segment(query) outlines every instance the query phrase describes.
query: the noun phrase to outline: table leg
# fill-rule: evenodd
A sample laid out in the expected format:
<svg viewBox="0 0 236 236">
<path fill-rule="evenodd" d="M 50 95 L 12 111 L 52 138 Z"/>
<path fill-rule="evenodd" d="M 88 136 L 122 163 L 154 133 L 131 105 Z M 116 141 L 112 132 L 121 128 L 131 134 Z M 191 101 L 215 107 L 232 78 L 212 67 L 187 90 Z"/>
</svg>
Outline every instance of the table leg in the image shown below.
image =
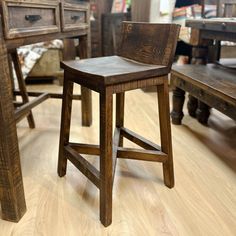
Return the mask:
<svg viewBox="0 0 236 236">
<path fill-rule="evenodd" d="M 198 107 L 198 99 L 194 97 L 191 95 L 187 96 L 189 97 L 188 103 L 187 104 L 188 112 L 190 116 L 195 118 L 196 116 L 196 111 Z"/>
<path fill-rule="evenodd" d="M 202 124 L 206 125 L 208 121 L 208 119 L 210 115 L 210 110 L 211 108 L 206 104 L 200 101 L 198 101 L 198 106 L 196 112 L 196 117 L 198 121 Z"/>
<path fill-rule="evenodd" d="M 2 212 L 2 218 L 6 220 L 17 222 L 19 221 L 26 211 L 26 206 L 24 192 L 21 169 L 20 158 L 19 152 L 15 118 L 14 113 L 14 109 L 12 99 L 12 91 L 10 78 L 8 61 L 7 52 L 4 41 L 2 33 L 2 29 L 0 28 L 0 94 L 0 197 Z M 1 28 L 2 23 L 0 21 L 0 26 Z"/>
<path fill-rule="evenodd" d="M 184 91 L 177 87 L 175 87 L 173 91 L 173 95 L 172 100 L 173 104 L 173 108 L 171 113 L 172 123 L 176 125 L 180 125 L 183 117 L 184 116 L 183 112 L 183 108 L 185 97 L 185 91 Z"/>
<path fill-rule="evenodd" d="M 190 95 L 189 96 L 189 100 L 187 106 L 189 115 L 193 117 L 196 117 L 199 122 L 203 124 L 207 124 L 208 119 L 210 115 L 210 107 L 208 106 L 204 103 Z M 200 43 L 198 46 L 194 46 L 192 50 L 192 59 L 191 63 L 194 64 L 206 64 L 208 59 L 208 47 L 204 46 L 201 45 L 201 40 Z M 209 46 L 211 41 L 209 42 Z"/>
</svg>

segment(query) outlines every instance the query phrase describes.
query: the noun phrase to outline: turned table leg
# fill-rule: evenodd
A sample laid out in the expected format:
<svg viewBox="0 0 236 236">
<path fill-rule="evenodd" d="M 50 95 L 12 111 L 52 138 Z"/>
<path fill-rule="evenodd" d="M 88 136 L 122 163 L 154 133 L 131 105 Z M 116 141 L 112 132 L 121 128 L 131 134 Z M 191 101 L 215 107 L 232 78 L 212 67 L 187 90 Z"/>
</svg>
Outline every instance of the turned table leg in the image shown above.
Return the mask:
<svg viewBox="0 0 236 236">
<path fill-rule="evenodd" d="M 210 115 L 210 107 L 206 104 L 200 101 L 198 101 L 198 106 L 196 112 L 196 117 L 198 121 L 202 124 L 206 125 L 208 121 L 208 119 Z"/>
<path fill-rule="evenodd" d="M 189 94 L 188 98 L 189 98 L 187 105 L 188 111 L 188 112 L 190 116 L 195 118 L 196 116 L 196 111 L 198 107 L 198 99 Z"/>
<path fill-rule="evenodd" d="M 184 102 L 185 98 L 185 91 L 184 91 L 177 87 L 175 87 L 175 89 L 173 91 L 173 95 L 172 99 L 173 107 L 171 114 L 172 123 L 176 125 L 180 125 L 183 117 L 184 116 L 183 109 Z"/>
<path fill-rule="evenodd" d="M 10 79 L 8 59 L 7 52 L 1 28 L 2 22 L 0 22 L 0 90 L 0 158 L 0 197 L 2 212 L 2 218 L 6 220 L 17 222 L 19 221 L 26 211 L 26 206 L 23 185 L 21 168 L 16 127 L 12 97 L 12 85 Z"/>
</svg>

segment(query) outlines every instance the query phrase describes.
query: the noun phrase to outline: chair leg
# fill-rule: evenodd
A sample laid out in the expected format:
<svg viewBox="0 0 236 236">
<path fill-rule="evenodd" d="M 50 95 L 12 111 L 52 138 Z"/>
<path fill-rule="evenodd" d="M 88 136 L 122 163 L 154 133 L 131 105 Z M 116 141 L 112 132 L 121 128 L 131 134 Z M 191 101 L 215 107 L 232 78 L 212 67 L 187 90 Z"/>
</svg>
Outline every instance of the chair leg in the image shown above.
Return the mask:
<svg viewBox="0 0 236 236">
<path fill-rule="evenodd" d="M 120 93 L 116 94 L 116 127 L 120 128 L 124 126 L 124 107 L 125 97 L 125 93 Z M 119 146 L 122 147 L 123 145 L 123 136 L 120 136 Z"/>
<path fill-rule="evenodd" d="M 167 77 L 165 81 L 164 79 L 164 84 L 157 86 L 158 96 L 159 115 L 160 125 L 160 129 L 161 143 L 162 151 L 168 155 L 168 159 L 167 160 L 163 165 L 164 182 L 167 187 L 172 188 L 174 185 L 174 179 L 173 160 L 172 151 L 171 130 L 170 122 L 169 101 L 169 92 L 168 85 L 168 81 Z"/>
<path fill-rule="evenodd" d="M 109 226 L 112 221 L 112 185 L 113 179 L 112 174 L 112 108 L 112 99 L 113 101 L 111 90 L 107 89 L 102 93 L 100 95 L 100 174 L 101 178 L 100 193 L 100 217 L 101 223 L 105 226 Z"/>
<path fill-rule="evenodd" d="M 12 59 L 14 66 L 17 78 L 19 86 L 19 89 L 22 97 L 23 103 L 25 103 L 29 102 L 28 94 L 26 88 L 26 86 L 22 73 L 19 58 L 16 50 L 14 50 L 11 54 Z M 29 114 L 27 117 L 28 123 L 30 128 L 35 128 L 35 123 L 33 115 L 31 110 Z"/>
<path fill-rule="evenodd" d="M 58 176 L 63 177 L 66 173 L 67 164 L 67 160 L 64 154 L 64 147 L 69 141 L 70 128 L 71 120 L 72 99 L 73 93 L 73 82 L 66 78 L 65 74 L 63 89 L 63 99 L 62 103 L 61 122 L 60 137 L 59 148 L 58 167 Z"/>
</svg>

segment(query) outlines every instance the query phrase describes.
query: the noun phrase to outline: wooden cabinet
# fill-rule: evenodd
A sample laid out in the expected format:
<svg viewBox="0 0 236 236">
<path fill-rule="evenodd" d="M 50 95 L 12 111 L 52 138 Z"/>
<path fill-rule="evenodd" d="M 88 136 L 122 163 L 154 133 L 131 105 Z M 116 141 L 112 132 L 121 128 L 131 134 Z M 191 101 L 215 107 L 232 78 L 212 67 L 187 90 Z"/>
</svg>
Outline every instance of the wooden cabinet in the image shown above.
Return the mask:
<svg viewBox="0 0 236 236">
<path fill-rule="evenodd" d="M 91 41 L 92 57 L 95 57 L 102 56 L 102 14 L 106 13 L 110 13 L 113 0 L 92 0 L 90 1 L 91 5 Z"/>
</svg>

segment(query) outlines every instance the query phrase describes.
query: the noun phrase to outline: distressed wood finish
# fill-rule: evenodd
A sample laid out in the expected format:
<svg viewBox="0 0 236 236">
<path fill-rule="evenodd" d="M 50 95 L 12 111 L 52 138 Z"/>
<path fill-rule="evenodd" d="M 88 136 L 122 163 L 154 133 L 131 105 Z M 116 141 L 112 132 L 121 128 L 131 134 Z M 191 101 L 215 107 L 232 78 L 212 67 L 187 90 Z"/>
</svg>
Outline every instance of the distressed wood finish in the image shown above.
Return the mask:
<svg viewBox="0 0 236 236">
<path fill-rule="evenodd" d="M 234 70 L 230 70 L 217 65 L 211 64 L 206 65 L 186 65 L 174 67 L 172 71 L 172 78 L 175 85 L 179 88 L 190 93 L 196 98 L 205 103 L 209 106 L 214 108 L 220 111 L 235 120 L 236 120 L 236 78 Z M 208 112 L 203 117 L 208 117 L 209 108 L 201 107 L 205 105 L 201 104 L 196 111 L 197 113 Z M 202 115 L 197 114 L 198 118 Z M 206 120 L 202 120 L 203 123 Z"/>
<path fill-rule="evenodd" d="M 175 88 L 173 92 L 173 109 L 171 113 L 172 121 L 173 124 L 181 124 L 183 116 L 182 110 L 184 101 L 184 94 L 187 90 L 190 94 L 190 99 L 188 103 L 188 110 L 190 115 L 197 118 L 200 123 L 207 124 L 210 113 L 210 106 L 215 108 L 232 118 L 235 119 L 235 111 L 234 113 L 235 106 L 234 102 L 235 98 L 230 96 L 235 93 L 235 72 L 216 66 L 211 65 L 207 66 L 195 65 L 195 67 L 188 67 L 187 65 L 183 67 L 175 67 L 173 74 L 173 79 L 172 83 Z M 210 58 L 209 50 L 206 50 L 207 46 L 212 46 L 213 42 L 212 39 L 223 40 L 236 41 L 235 20 L 224 18 L 214 18 L 216 19 L 187 20 L 186 24 L 199 32 L 198 35 L 198 39 L 196 42 L 196 50 L 195 54 L 197 58 L 193 62 L 193 64 L 204 64 L 208 62 L 215 62 L 217 58 Z M 199 97 L 199 101 L 195 100 Z M 207 52 L 203 53 L 204 49 Z M 202 53 L 198 50 L 202 50 Z M 195 98 L 191 96 L 195 96 Z"/>
<path fill-rule="evenodd" d="M 25 104 L 29 102 L 29 98 L 27 93 L 26 86 L 22 73 L 19 58 L 16 50 L 15 50 L 10 54 L 11 56 L 12 62 L 13 62 L 19 87 L 19 89 L 21 94 L 23 104 Z M 27 116 L 28 123 L 30 128 L 35 128 L 35 124 L 33 116 L 32 111 L 29 111 L 29 113 Z M 12 78 L 13 80 L 13 77 Z"/>
<path fill-rule="evenodd" d="M 58 94 L 53 94 L 31 93 L 31 95 L 40 97 L 24 104 L 20 103 L 15 103 L 17 109 L 14 113 L 13 96 L 20 94 L 20 91 L 15 91 L 12 97 L 12 88 L 11 75 L 9 69 L 8 54 L 12 54 L 16 58 L 15 49 L 21 46 L 29 44 L 52 40 L 59 38 L 77 37 L 78 38 L 83 37 L 82 42 L 79 46 L 82 59 L 90 55 L 90 34 L 89 23 L 80 28 L 75 23 L 73 28 L 65 32 L 61 32 L 61 24 L 60 13 L 61 1 L 39 1 L 33 0 L 26 1 L 10 0 L 12 1 L 4 0 L 0 2 L 1 7 L 0 42 L 0 67 L 1 71 L 0 88 L 0 131 L 1 129 L 0 146 L 1 151 L 0 158 L 0 197 L 2 212 L 2 218 L 11 221 L 17 222 L 24 215 L 26 208 L 21 171 L 18 143 L 16 132 L 16 122 L 22 119 L 23 116 L 29 115 L 32 108 L 43 101 L 50 97 L 59 98 L 62 96 Z M 87 91 L 80 96 L 76 95 L 73 98 L 81 99 L 91 106 L 91 98 L 91 94 Z M 89 11 L 86 7 L 86 22 L 88 23 L 89 15 Z M 89 1 L 80 1 L 81 5 L 88 6 Z M 86 118 L 91 121 L 91 109 Z M 17 75 L 21 75 L 17 64 Z M 66 2 L 73 4 L 71 0 Z M 83 50 L 81 47 L 87 47 Z M 78 3 L 76 0 L 74 3 Z"/>
<path fill-rule="evenodd" d="M 169 108 L 168 79 L 167 75 L 170 71 L 179 32 L 180 26 L 171 24 L 153 24 L 143 23 L 123 22 L 123 32 L 121 45 L 118 56 L 95 58 L 78 61 L 72 61 L 62 62 L 61 65 L 65 71 L 65 85 L 63 93 L 64 98 L 63 101 L 60 138 L 58 169 L 59 176 L 64 176 L 66 172 L 66 162 L 68 158 L 87 178 L 99 188 L 100 192 L 100 217 L 101 223 L 105 226 L 111 225 L 112 219 L 112 189 L 117 158 L 123 158 L 159 162 L 163 163 L 164 183 L 171 189 L 174 185 L 174 179 Z M 77 83 L 98 92 L 100 97 L 100 145 L 81 144 L 69 143 L 69 126 L 71 118 L 71 88 L 67 87 L 68 83 Z M 124 116 L 125 92 L 130 90 L 149 87 L 147 86 L 157 86 L 159 111 L 160 117 L 161 147 L 151 142 L 129 130 L 124 127 Z M 79 154 L 100 155 L 100 168 L 99 172 L 84 158 Z M 146 150 L 134 149 L 128 149 L 123 147 L 123 138 L 125 137 Z M 116 119 L 114 136 L 112 139 L 112 128 L 113 94 L 116 94 Z M 135 52 L 139 49 L 139 53 Z"/>
<path fill-rule="evenodd" d="M 18 38 L 25 36 L 39 35 L 57 32 L 60 32 L 60 24 L 59 1 L 48 1 L 38 2 L 13 0 L 9 1 L 7 0 L 2 1 L 4 23 L 5 35 L 7 39 Z"/>
<path fill-rule="evenodd" d="M 0 196 L 2 212 L 2 218 L 11 221 L 18 222 L 24 214 L 26 210 L 26 206 L 23 186 L 21 169 L 19 152 L 16 129 L 14 112 L 14 108 L 12 102 L 12 91 L 9 72 L 7 51 L 1 28 L 2 24 L 0 19 L 0 79 L 1 83 L 0 90 L 0 134 Z"/>
<path fill-rule="evenodd" d="M 89 23 L 88 19 L 89 20 L 88 16 L 90 15 L 89 12 L 89 4 L 87 3 L 79 4 L 77 3 L 76 5 L 68 3 L 63 3 L 61 8 L 62 26 L 62 31 L 66 31 L 78 29 L 82 29 L 87 28 L 87 27 Z"/>
</svg>

